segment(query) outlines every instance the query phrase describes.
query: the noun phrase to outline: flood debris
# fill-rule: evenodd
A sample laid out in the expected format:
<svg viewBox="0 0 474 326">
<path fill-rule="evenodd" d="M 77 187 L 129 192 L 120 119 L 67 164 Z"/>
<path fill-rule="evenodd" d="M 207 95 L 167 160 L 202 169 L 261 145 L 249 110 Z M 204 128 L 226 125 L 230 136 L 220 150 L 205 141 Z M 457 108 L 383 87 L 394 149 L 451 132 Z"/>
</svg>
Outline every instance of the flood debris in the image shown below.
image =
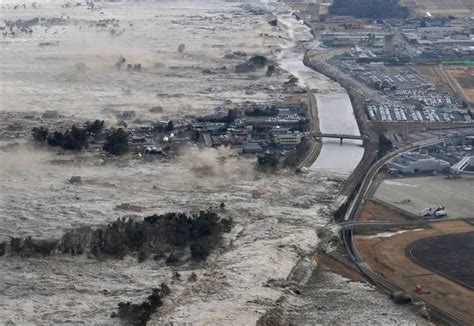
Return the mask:
<svg viewBox="0 0 474 326">
<path fill-rule="evenodd" d="M 115 209 L 118 210 L 122 210 L 134 212 L 142 212 L 144 209 L 144 207 L 139 205 L 135 205 L 128 203 L 121 203 L 121 204 L 116 206 Z"/>
<path fill-rule="evenodd" d="M 278 26 L 278 19 L 273 19 L 268 22 L 271 26 L 275 27 Z"/>
<path fill-rule="evenodd" d="M 412 302 L 413 301 L 412 297 L 408 294 L 402 291 L 397 291 L 390 294 L 390 298 L 396 303 L 401 304 L 407 304 Z"/>
<path fill-rule="evenodd" d="M 152 107 L 149 111 L 152 113 L 162 113 L 164 112 L 164 108 L 161 106 L 156 106 Z"/>
<path fill-rule="evenodd" d="M 235 71 L 237 73 L 246 73 L 255 72 L 259 69 L 260 69 L 264 68 L 268 63 L 268 59 L 264 56 L 258 55 L 252 57 L 245 62 L 241 63 L 236 66 Z"/>
<path fill-rule="evenodd" d="M 118 60 L 115 64 L 116 67 L 120 69 L 126 62 L 126 58 L 125 58 L 122 56 L 120 56 Z"/>
<path fill-rule="evenodd" d="M 81 176 L 73 176 L 69 179 L 69 183 L 72 184 L 82 184 L 83 182 L 83 181 Z"/>
</svg>

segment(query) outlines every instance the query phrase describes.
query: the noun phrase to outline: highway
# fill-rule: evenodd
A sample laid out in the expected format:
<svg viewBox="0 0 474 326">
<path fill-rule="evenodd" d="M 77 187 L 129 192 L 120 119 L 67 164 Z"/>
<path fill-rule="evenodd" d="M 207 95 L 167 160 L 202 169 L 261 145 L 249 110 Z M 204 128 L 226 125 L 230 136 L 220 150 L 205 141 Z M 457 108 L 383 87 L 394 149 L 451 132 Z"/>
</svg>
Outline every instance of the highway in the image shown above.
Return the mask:
<svg viewBox="0 0 474 326">
<path fill-rule="evenodd" d="M 399 149 L 385 156 L 373 165 L 365 176 L 357 193 L 350 205 L 345 215 L 343 223 L 342 236 L 345 247 L 350 258 L 363 275 L 372 283 L 390 293 L 401 290 L 377 275 L 364 261 L 353 242 L 353 227 L 358 224 L 356 221 L 362 207 L 363 203 L 376 175 L 385 164 L 398 155 L 424 147 L 430 146 L 445 142 L 445 138 L 431 138 L 433 139 L 424 140 Z M 461 325 L 464 324 L 452 316 L 432 305 L 425 302 L 433 315 L 445 321 L 451 325 Z M 423 301 L 418 295 L 411 295 L 418 301 Z M 373 225 L 385 225 L 381 223 L 375 223 L 367 222 Z M 414 223 L 421 223 L 424 221 L 418 221 Z"/>
</svg>

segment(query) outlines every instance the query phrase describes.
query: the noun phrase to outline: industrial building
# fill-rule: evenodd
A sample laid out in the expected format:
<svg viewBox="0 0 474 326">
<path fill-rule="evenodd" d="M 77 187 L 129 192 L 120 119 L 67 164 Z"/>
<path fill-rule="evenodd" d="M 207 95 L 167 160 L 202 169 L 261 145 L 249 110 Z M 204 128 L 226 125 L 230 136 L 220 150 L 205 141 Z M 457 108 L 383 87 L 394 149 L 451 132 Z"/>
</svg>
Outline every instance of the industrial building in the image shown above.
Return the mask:
<svg viewBox="0 0 474 326">
<path fill-rule="evenodd" d="M 434 171 L 439 172 L 448 171 L 450 167 L 449 163 L 443 160 L 434 158 L 428 155 L 417 153 L 412 152 L 410 153 L 402 154 L 397 157 L 388 164 L 389 171 L 392 173 L 409 174 L 425 173 Z"/>
<path fill-rule="evenodd" d="M 385 43 L 385 34 L 381 33 L 369 33 L 359 32 L 355 33 L 335 32 L 327 32 L 321 34 L 321 40 L 324 45 L 334 47 L 346 47 L 350 46 L 363 45 L 371 47 L 383 47 Z"/>
</svg>

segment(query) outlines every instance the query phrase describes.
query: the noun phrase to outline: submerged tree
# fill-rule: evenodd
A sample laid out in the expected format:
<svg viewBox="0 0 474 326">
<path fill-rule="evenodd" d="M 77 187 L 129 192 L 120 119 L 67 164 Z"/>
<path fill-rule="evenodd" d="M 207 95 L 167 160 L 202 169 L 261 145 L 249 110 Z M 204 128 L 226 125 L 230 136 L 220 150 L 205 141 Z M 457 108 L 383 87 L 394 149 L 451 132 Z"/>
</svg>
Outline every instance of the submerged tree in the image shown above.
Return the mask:
<svg viewBox="0 0 474 326">
<path fill-rule="evenodd" d="M 129 140 L 129 134 L 121 128 L 115 130 L 106 138 L 106 142 L 103 147 L 104 150 L 113 155 L 122 155 L 128 152 L 129 146 L 128 142 Z"/>
<path fill-rule="evenodd" d="M 83 128 L 79 128 L 73 125 L 71 129 L 66 131 L 62 133 L 58 131 L 51 133 L 44 129 L 38 128 L 33 128 L 33 136 L 35 140 L 43 141 L 44 138 L 49 145 L 55 147 L 60 147 L 66 150 L 79 151 L 88 146 L 88 136 L 87 131 Z"/>
<path fill-rule="evenodd" d="M 103 132 L 104 126 L 104 121 L 102 120 L 98 120 L 98 119 L 93 122 L 87 121 L 84 127 L 89 135 L 96 136 Z"/>
<path fill-rule="evenodd" d="M 118 312 L 113 314 L 112 313 L 112 317 L 118 317 L 129 325 L 147 325 L 148 321 L 149 321 L 152 314 L 157 311 L 158 308 L 162 306 L 164 298 L 172 292 L 166 283 L 161 283 L 160 288 L 156 288 L 152 289 L 152 294 L 147 297 L 147 299 L 140 304 L 134 304 L 130 302 L 120 302 L 118 305 Z"/>
<path fill-rule="evenodd" d="M 32 133 L 33 139 L 37 142 L 43 143 L 47 140 L 49 133 L 48 129 L 44 127 L 36 127 L 32 129 Z"/>
</svg>

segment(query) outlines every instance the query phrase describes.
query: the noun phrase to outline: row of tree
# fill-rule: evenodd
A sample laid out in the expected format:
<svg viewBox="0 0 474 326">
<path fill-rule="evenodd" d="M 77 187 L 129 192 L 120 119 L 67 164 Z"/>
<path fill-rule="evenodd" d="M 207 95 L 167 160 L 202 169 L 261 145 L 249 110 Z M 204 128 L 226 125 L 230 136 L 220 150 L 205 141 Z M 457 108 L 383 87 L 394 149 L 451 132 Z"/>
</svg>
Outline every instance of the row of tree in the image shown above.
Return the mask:
<svg viewBox="0 0 474 326">
<path fill-rule="evenodd" d="M 138 260 L 142 261 L 152 254 L 157 258 L 166 257 L 168 263 L 178 263 L 190 258 L 196 261 L 205 260 L 211 251 L 220 243 L 223 233 L 231 231 L 232 219 L 220 218 L 214 211 L 201 211 L 197 213 L 191 214 L 173 212 L 162 215 L 151 215 L 142 220 L 131 218 L 119 219 L 112 223 L 94 230 L 90 227 L 83 227 L 71 230 L 65 233 L 61 239 L 45 240 L 36 240 L 29 237 L 25 239 L 17 238 L 11 238 L 10 242 L 0 243 L 0 255 L 8 253 L 13 256 L 29 257 L 34 256 L 47 256 L 59 252 L 75 255 L 89 253 L 99 258 L 105 258 L 109 257 L 122 259 L 128 254 L 134 254 L 138 256 Z"/>
<path fill-rule="evenodd" d="M 32 135 L 35 142 L 41 144 L 47 144 L 53 147 L 59 147 L 65 150 L 76 151 L 80 151 L 88 147 L 90 139 L 95 139 L 104 132 L 104 120 L 96 120 L 92 122 L 87 121 L 82 128 L 74 125 L 69 129 L 63 132 L 57 131 L 52 132 L 44 127 L 36 127 L 32 129 Z M 106 138 L 103 149 L 109 153 L 115 155 L 120 155 L 125 154 L 128 150 L 129 134 L 121 128 L 110 131 Z"/>
</svg>

